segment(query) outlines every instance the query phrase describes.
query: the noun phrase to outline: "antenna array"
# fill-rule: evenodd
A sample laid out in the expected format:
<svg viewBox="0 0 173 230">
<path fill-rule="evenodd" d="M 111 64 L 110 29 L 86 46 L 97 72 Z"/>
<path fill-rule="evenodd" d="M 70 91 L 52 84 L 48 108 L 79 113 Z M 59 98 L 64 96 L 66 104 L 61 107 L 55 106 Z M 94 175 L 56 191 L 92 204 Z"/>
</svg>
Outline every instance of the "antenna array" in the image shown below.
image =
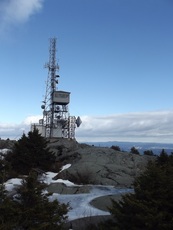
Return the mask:
<svg viewBox="0 0 173 230">
<path fill-rule="evenodd" d="M 39 119 L 39 124 L 34 124 L 39 130 L 39 131 L 43 136 L 51 138 L 57 137 L 60 138 L 75 138 L 75 130 L 76 126 L 79 127 L 82 122 L 80 118 L 80 117 L 70 116 L 69 114 L 68 107 L 70 100 L 70 92 L 63 91 L 59 91 L 57 86 L 59 82 L 58 81 L 59 76 L 56 71 L 59 71 L 59 66 L 56 61 L 56 38 L 51 38 L 50 40 L 49 55 L 49 62 L 45 64 L 45 67 L 48 68 L 48 75 L 46 83 L 46 90 L 45 97 L 43 103 L 41 107 L 43 110 L 43 119 Z"/>
</svg>

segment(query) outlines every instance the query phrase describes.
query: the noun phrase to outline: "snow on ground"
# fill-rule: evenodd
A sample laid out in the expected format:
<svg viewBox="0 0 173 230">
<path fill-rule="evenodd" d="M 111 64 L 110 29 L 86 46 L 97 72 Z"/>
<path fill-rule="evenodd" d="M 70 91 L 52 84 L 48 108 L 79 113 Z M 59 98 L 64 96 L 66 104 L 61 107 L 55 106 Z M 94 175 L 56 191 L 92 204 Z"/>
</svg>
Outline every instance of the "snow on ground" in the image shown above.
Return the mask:
<svg viewBox="0 0 173 230">
<path fill-rule="evenodd" d="M 10 151 L 12 150 L 10 149 L 4 148 L 6 149 L 0 149 L 0 159 L 4 160 L 2 159 L 4 159 L 4 155 L 5 155 Z"/>
<path fill-rule="evenodd" d="M 67 185 L 68 186 L 73 186 L 76 185 L 68 180 L 64 180 L 60 179 L 55 180 L 53 179 L 56 175 L 57 177 L 57 173 L 50 172 L 46 172 L 45 175 L 42 176 L 41 179 L 44 183 L 48 184 L 48 185 L 52 183 L 63 183 Z M 68 165 L 64 165 L 60 171 L 61 172 L 64 170 L 69 169 L 67 168 L 71 167 L 71 164 L 66 164 Z"/>
<path fill-rule="evenodd" d="M 22 182 L 22 179 L 16 178 L 15 178 L 8 180 L 5 184 L 5 189 L 9 192 L 11 192 L 16 186 L 20 186 Z"/>
<path fill-rule="evenodd" d="M 99 215 L 110 215 L 110 213 L 108 212 L 97 209 L 91 206 L 90 203 L 92 200 L 98 197 L 109 195 L 114 195 L 129 192 L 133 190 L 129 189 L 118 189 L 113 186 L 92 185 L 92 189 L 91 189 L 90 193 L 78 194 L 71 194 L 65 195 L 54 193 L 52 195 L 49 200 L 53 200 L 57 199 L 61 203 L 69 203 L 69 204 L 71 208 L 69 212 L 68 213 L 69 220 L 72 220 L 84 217 L 87 217 Z M 43 181 L 47 184 L 56 183 L 63 183 L 67 185 L 68 186 L 76 186 L 75 184 L 67 180 L 57 179 L 59 180 L 53 180 L 53 178 L 58 174 L 56 173 L 50 172 L 46 172 L 44 176 L 40 179 Z M 9 180 L 5 183 L 5 187 L 7 191 L 11 192 L 15 187 L 16 186 L 21 185 L 22 179 L 16 178 L 14 178 Z M 61 171 L 66 169 L 70 167 L 71 165 L 69 164 L 64 166 L 63 166 Z"/>
<path fill-rule="evenodd" d="M 60 171 L 61 173 L 64 169 L 65 170 L 71 167 L 71 164 L 68 164 L 64 165 Z"/>
<path fill-rule="evenodd" d="M 45 175 L 44 175 L 39 179 L 44 182 L 48 185 L 52 183 L 63 183 L 67 185 L 68 186 L 72 186 L 75 184 L 67 180 L 57 179 L 58 180 L 53 180 L 53 178 L 58 174 L 56 173 L 50 172 L 46 172 Z M 13 178 L 11 179 L 10 179 L 4 183 L 5 185 L 5 189 L 10 192 L 17 186 L 21 185 L 22 181 L 22 179 L 17 178 Z M 72 165 L 68 164 L 64 166 L 63 166 L 61 170 L 61 171 L 66 169 L 70 167 Z M 4 151 L 2 152 L 6 152 L 5 150 L 7 149 L 3 149 Z"/>
<path fill-rule="evenodd" d="M 93 185 L 90 193 L 78 194 L 68 194 L 68 195 L 53 193 L 49 200 L 53 200 L 56 199 L 61 203 L 69 203 L 69 204 L 71 208 L 69 212 L 68 213 L 68 219 L 71 220 L 78 219 L 78 218 L 94 216 L 101 215 L 110 215 L 110 213 L 105 211 L 100 210 L 95 208 L 90 205 L 90 202 L 94 199 L 98 197 L 109 195 L 114 195 L 129 192 L 133 190 L 129 189 L 118 189 L 113 186 L 109 186 Z M 63 183 L 67 185 L 68 186 L 76 186 L 75 184 L 67 180 L 57 179 L 59 180 L 53 180 L 53 179 L 57 174 L 49 172 L 47 172 L 45 177 L 44 178 L 44 182 L 48 184 L 53 183 Z M 64 166 L 63 166 L 61 171 L 66 169 L 70 167 L 71 165 L 69 164 Z"/>
<path fill-rule="evenodd" d="M 50 172 L 46 172 L 44 176 L 41 177 L 41 180 L 48 185 L 50 185 L 52 183 L 63 183 L 67 185 L 68 186 L 73 186 L 76 185 L 68 180 L 64 180 L 60 179 L 55 180 L 53 179 L 56 175 L 57 177 L 57 173 Z"/>
<path fill-rule="evenodd" d="M 90 205 L 90 202 L 94 199 L 98 197 L 109 195 L 123 194 L 124 193 L 132 191 L 133 190 L 127 189 L 117 189 L 112 186 L 101 186 L 93 185 L 90 193 L 82 194 L 62 195 L 54 193 L 51 198 L 51 200 L 57 199 L 60 203 L 65 203 L 70 205 L 71 209 L 68 213 L 68 221 L 81 218 L 86 217 L 102 215 L 110 215 L 110 213 L 105 211 L 100 210 Z"/>
<path fill-rule="evenodd" d="M 12 150 L 10 149 L 4 148 L 6 149 L 0 149 L 0 154 L 4 154 L 3 155 L 8 153 L 8 152 Z"/>
</svg>

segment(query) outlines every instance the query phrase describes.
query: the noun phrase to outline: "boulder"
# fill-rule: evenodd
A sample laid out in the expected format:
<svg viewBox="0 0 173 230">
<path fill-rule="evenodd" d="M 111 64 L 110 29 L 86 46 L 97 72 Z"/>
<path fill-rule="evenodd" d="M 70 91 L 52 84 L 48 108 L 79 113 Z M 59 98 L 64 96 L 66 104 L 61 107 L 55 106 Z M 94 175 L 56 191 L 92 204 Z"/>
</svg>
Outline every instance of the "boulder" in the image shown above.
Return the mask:
<svg viewBox="0 0 173 230">
<path fill-rule="evenodd" d="M 66 186 L 65 184 L 61 183 L 52 183 L 47 187 L 47 191 L 51 193 L 66 194 L 74 194 L 89 193 L 91 188 L 91 186 L 84 185 L 82 186 Z"/>
<path fill-rule="evenodd" d="M 134 178 L 138 176 L 144 169 L 149 160 L 153 160 L 156 158 L 152 156 L 140 155 L 125 152 L 117 151 L 110 148 L 105 147 L 101 147 L 89 146 L 88 145 L 82 146 L 78 145 L 76 148 L 71 150 L 69 148 L 66 152 L 66 159 L 65 163 L 71 163 L 72 165 L 71 167 L 59 173 L 54 179 L 62 179 L 69 180 L 77 184 L 89 184 L 112 185 L 118 187 L 124 187 L 128 188 L 133 186 Z"/>
</svg>

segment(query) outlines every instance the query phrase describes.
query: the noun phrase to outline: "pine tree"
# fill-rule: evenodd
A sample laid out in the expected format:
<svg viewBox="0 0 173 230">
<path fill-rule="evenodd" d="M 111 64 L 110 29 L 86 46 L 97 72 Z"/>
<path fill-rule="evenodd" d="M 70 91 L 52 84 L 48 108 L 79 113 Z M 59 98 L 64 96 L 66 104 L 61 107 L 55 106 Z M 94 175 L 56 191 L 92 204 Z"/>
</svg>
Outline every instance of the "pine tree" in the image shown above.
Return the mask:
<svg viewBox="0 0 173 230">
<path fill-rule="evenodd" d="M 144 155 L 153 156 L 154 156 L 154 154 L 152 150 L 145 150 L 144 153 Z"/>
<path fill-rule="evenodd" d="M 31 169 L 34 168 L 38 168 L 46 171 L 50 170 L 55 160 L 55 156 L 50 150 L 47 146 L 48 145 L 48 141 L 43 137 L 39 134 L 38 129 L 34 128 L 34 130 L 29 132 L 27 137 L 24 133 L 22 136 L 15 144 L 12 153 L 11 153 L 6 156 L 6 160 L 10 162 L 13 170 L 20 174 L 28 174 Z"/>
<path fill-rule="evenodd" d="M 137 148 L 133 147 L 132 147 L 130 151 L 130 153 L 139 155 L 140 154 Z"/>
<path fill-rule="evenodd" d="M 57 200 L 50 202 L 47 195 L 43 192 L 44 187 L 45 189 L 45 185 L 37 180 L 37 177 L 35 173 L 31 172 L 28 177 L 24 180 L 23 181 L 22 185 L 17 191 L 17 200 L 19 213 L 19 217 L 16 230 L 22 230 L 31 229 L 38 230 L 36 229 L 47 230 L 59 230 L 63 229 L 63 225 L 67 217 L 66 215 L 68 211 L 68 206 L 64 204 L 60 204 Z"/>
<path fill-rule="evenodd" d="M 115 223 L 109 229 L 126 230 L 132 229 L 151 230 L 155 229 L 160 230 L 169 230 L 173 229 L 173 193 L 172 195 L 173 187 L 173 156 L 165 155 L 165 151 L 163 156 L 163 152 L 156 162 L 150 162 L 147 167 L 146 171 L 142 174 L 135 180 L 134 187 L 134 194 L 128 194 L 123 196 L 121 202 L 112 201 L 112 207 L 110 210 L 115 219 Z"/>
<path fill-rule="evenodd" d="M 13 200 L 9 199 L 11 198 L 7 196 L 7 190 L 6 192 L 4 184 L 1 184 L 0 187 L 0 230 L 10 230 L 14 229 L 16 225 L 17 215 L 17 207 L 13 201 Z"/>
</svg>

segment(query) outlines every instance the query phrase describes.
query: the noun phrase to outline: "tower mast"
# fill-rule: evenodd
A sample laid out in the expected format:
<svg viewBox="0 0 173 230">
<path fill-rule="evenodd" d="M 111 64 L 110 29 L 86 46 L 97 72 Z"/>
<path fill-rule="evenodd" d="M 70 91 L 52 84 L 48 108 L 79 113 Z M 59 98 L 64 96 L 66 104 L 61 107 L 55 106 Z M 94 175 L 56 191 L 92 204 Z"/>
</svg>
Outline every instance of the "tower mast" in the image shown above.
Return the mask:
<svg viewBox="0 0 173 230">
<path fill-rule="evenodd" d="M 59 70 L 59 66 L 56 61 L 56 38 L 50 38 L 49 56 L 49 62 L 46 64 L 45 65 L 46 68 L 48 68 L 48 80 L 47 84 L 48 89 L 46 97 L 48 101 L 49 100 L 50 100 L 49 102 L 47 101 L 47 103 L 49 107 L 50 115 L 48 116 L 48 120 L 46 119 L 47 120 L 46 125 L 48 129 L 48 133 L 47 135 L 51 138 L 53 135 L 54 122 L 55 112 L 53 97 L 54 93 L 56 90 L 56 86 L 58 83 L 57 77 L 59 77 L 59 75 L 56 75 L 56 71 Z"/>
<path fill-rule="evenodd" d="M 56 57 L 56 38 L 50 38 L 49 55 L 49 59 L 48 63 L 45 64 L 45 67 L 48 68 L 48 75 L 46 83 L 46 90 L 45 97 L 43 103 L 41 107 L 43 110 L 43 119 L 39 120 L 39 124 L 35 125 L 39 130 L 42 136 L 50 138 L 74 138 L 75 136 L 75 132 L 76 124 L 78 128 L 82 122 L 79 116 L 76 120 L 76 116 L 69 116 L 68 105 L 70 101 L 70 92 L 62 91 L 58 90 L 58 82 L 59 74 L 58 76 L 57 72 L 59 69 L 59 65 L 57 64 Z"/>
</svg>

